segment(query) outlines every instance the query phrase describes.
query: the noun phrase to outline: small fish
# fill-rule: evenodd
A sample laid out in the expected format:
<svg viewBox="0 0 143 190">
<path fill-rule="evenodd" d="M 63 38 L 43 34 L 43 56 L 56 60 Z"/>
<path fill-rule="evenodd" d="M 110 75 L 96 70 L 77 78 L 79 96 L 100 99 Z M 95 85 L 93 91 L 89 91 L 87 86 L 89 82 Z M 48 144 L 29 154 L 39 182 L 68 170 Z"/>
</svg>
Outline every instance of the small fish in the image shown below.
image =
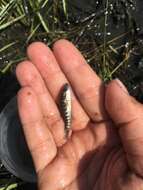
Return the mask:
<svg viewBox="0 0 143 190">
<path fill-rule="evenodd" d="M 61 104 L 62 114 L 65 124 L 65 137 L 68 138 L 70 134 L 71 130 L 71 113 L 72 109 L 71 104 L 71 92 L 69 84 L 66 83 L 63 87 L 61 94 Z"/>
</svg>

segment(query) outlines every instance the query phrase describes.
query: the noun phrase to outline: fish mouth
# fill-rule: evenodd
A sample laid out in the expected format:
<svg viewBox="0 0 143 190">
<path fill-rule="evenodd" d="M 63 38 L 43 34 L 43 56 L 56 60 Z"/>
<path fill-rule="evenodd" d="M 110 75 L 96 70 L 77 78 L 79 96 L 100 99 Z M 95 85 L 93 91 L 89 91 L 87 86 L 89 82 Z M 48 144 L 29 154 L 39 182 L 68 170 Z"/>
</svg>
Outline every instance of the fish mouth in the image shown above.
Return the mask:
<svg viewBox="0 0 143 190">
<path fill-rule="evenodd" d="M 65 83 L 63 87 L 63 91 L 67 91 L 69 88 L 69 84 L 67 83 Z"/>
</svg>

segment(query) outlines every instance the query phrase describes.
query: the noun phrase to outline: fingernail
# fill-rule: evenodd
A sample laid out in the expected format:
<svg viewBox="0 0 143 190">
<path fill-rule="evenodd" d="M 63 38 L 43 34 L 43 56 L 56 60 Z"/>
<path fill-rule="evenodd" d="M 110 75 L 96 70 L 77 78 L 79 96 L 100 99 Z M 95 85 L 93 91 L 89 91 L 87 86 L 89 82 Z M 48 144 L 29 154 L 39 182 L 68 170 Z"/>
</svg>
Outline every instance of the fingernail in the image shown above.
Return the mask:
<svg viewBox="0 0 143 190">
<path fill-rule="evenodd" d="M 115 81 L 120 88 L 126 93 L 129 94 L 127 89 L 123 83 L 118 79 L 115 79 Z"/>
</svg>

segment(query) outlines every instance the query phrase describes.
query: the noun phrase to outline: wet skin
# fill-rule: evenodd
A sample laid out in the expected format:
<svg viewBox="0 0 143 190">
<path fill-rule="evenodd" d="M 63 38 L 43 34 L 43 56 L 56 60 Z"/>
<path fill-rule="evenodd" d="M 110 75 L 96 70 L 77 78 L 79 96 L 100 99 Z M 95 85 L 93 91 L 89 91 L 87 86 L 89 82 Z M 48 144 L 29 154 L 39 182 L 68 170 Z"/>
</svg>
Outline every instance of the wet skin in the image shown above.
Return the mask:
<svg viewBox="0 0 143 190">
<path fill-rule="evenodd" d="M 143 190 L 143 106 L 130 96 L 125 88 L 119 80 L 114 80 L 105 86 L 101 80 L 87 64 L 85 60 L 78 50 L 69 42 L 65 40 L 59 40 L 54 45 L 52 51 L 47 46 L 40 42 L 36 42 L 30 45 L 27 50 L 28 59 L 17 66 L 16 72 L 18 80 L 21 84 L 21 88 L 18 94 L 18 104 L 20 116 L 27 142 L 34 161 L 35 167 L 38 177 L 39 190 L 133 190 Z M 64 122 L 61 116 L 59 106 L 59 93 L 62 87 L 67 81 L 71 85 L 72 93 L 72 127 L 73 133 L 69 139 L 65 139 L 64 128 Z"/>
</svg>

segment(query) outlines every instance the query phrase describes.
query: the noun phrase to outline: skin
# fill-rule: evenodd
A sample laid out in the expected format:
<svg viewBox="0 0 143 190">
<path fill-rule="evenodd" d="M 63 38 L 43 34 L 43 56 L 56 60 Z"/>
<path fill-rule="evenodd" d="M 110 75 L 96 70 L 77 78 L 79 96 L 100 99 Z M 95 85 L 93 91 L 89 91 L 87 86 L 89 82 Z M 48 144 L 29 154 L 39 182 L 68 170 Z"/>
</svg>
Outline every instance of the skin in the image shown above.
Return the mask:
<svg viewBox="0 0 143 190">
<path fill-rule="evenodd" d="M 143 189 L 143 106 L 128 94 L 127 90 L 119 80 L 114 80 L 105 86 L 101 80 L 86 63 L 83 57 L 73 44 L 65 40 L 59 40 L 54 45 L 51 51 L 47 46 L 40 42 L 36 42 L 30 45 L 27 50 L 28 59 L 17 66 L 16 72 L 18 80 L 21 84 L 21 88 L 18 94 L 18 102 L 19 112 L 28 146 L 33 158 L 38 178 L 39 190 L 116 190 L 139 190 Z M 72 93 L 72 134 L 70 138 L 65 139 L 64 130 L 64 123 L 60 113 L 59 104 L 59 98 L 60 90 L 67 81 L 71 85 Z"/>
</svg>

